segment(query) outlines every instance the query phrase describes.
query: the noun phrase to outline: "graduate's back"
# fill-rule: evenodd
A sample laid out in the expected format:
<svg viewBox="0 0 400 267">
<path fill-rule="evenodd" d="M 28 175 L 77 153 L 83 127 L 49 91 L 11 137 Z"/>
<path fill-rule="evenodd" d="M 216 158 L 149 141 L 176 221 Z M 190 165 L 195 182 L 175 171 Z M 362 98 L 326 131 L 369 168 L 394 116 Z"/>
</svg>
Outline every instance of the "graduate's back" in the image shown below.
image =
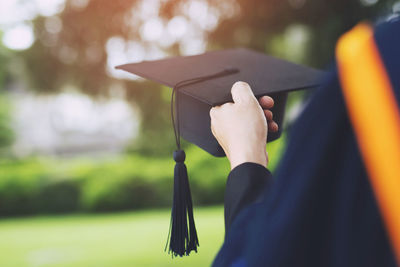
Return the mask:
<svg viewBox="0 0 400 267">
<path fill-rule="evenodd" d="M 349 118 L 339 80 L 338 73 L 335 67 L 325 78 L 325 85 L 316 91 L 300 117 L 292 127 L 287 150 L 275 177 L 275 182 L 266 193 L 265 201 L 251 206 L 240 213 L 231 226 L 223 246 L 214 262 L 214 266 L 392 266 L 396 266 L 395 259 L 378 205 L 374 196 Z M 374 38 L 393 88 L 397 103 L 400 103 L 400 20 L 394 21 L 376 26 Z M 371 129 L 379 131 L 379 121 L 371 121 Z"/>
</svg>

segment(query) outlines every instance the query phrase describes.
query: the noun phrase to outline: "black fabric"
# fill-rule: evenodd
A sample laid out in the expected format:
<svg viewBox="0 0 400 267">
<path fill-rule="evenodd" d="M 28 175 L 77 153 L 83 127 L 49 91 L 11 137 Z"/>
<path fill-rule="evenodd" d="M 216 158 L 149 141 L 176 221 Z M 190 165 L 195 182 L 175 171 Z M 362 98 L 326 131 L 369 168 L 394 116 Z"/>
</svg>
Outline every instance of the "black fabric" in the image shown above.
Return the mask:
<svg viewBox="0 0 400 267">
<path fill-rule="evenodd" d="M 236 166 L 230 173 L 227 180 L 224 203 L 225 223 L 225 232 L 227 233 L 232 222 L 241 210 L 249 205 L 262 201 L 265 194 L 265 192 L 272 181 L 272 175 L 264 166 L 254 163 L 247 162 Z"/>
<path fill-rule="evenodd" d="M 238 213 L 229 227 L 224 244 L 214 262 L 214 266 L 330 266 L 350 267 L 359 266 L 396 266 L 391 249 L 376 202 L 369 183 L 347 115 L 337 78 L 332 78 L 330 85 L 317 91 L 307 108 L 293 127 L 288 148 L 273 183 L 267 191 L 262 202 L 248 205 Z"/>
<path fill-rule="evenodd" d="M 383 61 L 388 72 L 392 87 L 396 88 L 400 88 L 400 79 L 398 78 L 400 75 L 400 56 L 400 29 L 398 29 L 396 34 L 394 28 L 399 28 L 400 20 L 400 16 L 397 17 L 386 23 L 381 24 L 377 26 L 377 30 L 374 32 L 377 46 L 381 57 Z M 400 100 L 400 90 L 395 90 L 396 98 Z"/>
<path fill-rule="evenodd" d="M 318 83 L 317 78 L 322 72 L 308 67 L 295 64 L 260 53 L 246 49 L 232 49 L 220 51 L 213 51 L 194 56 L 176 57 L 160 60 L 121 65 L 116 67 L 173 88 L 184 81 L 192 80 L 201 77 L 209 77 L 200 82 L 184 84 L 176 92 L 179 103 L 177 113 L 180 114 L 179 121 L 181 128 L 181 136 L 188 141 L 195 144 L 206 151 L 215 156 L 225 156 L 224 152 L 215 139 L 211 132 L 209 110 L 214 106 L 232 101 L 231 90 L 232 85 L 238 81 L 245 81 L 249 83 L 256 96 L 270 95 L 275 101 L 275 107 L 271 110 L 274 114 L 274 119 L 279 125 L 283 125 L 283 118 L 288 91 L 317 87 Z M 268 143 L 280 137 L 282 127 L 280 127 L 279 131 L 268 136 Z M 238 71 L 230 75 L 214 75 L 228 69 L 234 69 Z"/>
<path fill-rule="evenodd" d="M 326 78 L 326 85 L 317 90 L 306 108 L 293 127 L 290 136 L 288 146 L 273 183 L 267 191 L 262 202 L 248 205 L 239 212 L 231 224 L 223 245 L 214 262 L 213 266 L 298 266 L 302 267 L 333 266 L 348 267 L 361 266 L 365 267 L 388 266 L 392 267 L 396 266 L 394 255 L 366 172 L 348 116 L 338 79 L 336 67 Z M 375 36 L 379 49 L 390 49 L 383 54 L 386 68 L 397 65 L 400 60 L 398 50 L 400 43 L 399 35 L 400 21 L 380 25 Z M 400 78 L 398 68 L 388 70 L 398 103 Z M 372 130 L 379 130 L 379 122 L 371 122 Z M 392 42 L 389 46 L 381 42 Z"/>
</svg>

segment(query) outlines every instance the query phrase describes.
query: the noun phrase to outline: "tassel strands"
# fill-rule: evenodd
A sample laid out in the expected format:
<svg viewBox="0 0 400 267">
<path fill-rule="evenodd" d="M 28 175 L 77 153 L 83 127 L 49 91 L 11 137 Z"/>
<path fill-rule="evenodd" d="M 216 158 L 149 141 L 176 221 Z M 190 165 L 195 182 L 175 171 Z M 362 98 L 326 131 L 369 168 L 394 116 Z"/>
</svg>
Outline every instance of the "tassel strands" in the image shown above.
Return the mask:
<svg viewBox="0 0 400 267">
<path fill-rule="evenodd" d="M 176 150 L 173 155 L 176 162 L 174 173 L 174 193 L 171 217 L 169 248 L 169 253 L 171 252 L 173 257 L 180 256 L 189 255 L 191 251 L 197 252 L 197 248 L 199 244 L 193 216 L 193 207 L 187 171 L 186 165 L 184 164 L 185 156 L 185 152 L 182 150 Z"/>
</svg>

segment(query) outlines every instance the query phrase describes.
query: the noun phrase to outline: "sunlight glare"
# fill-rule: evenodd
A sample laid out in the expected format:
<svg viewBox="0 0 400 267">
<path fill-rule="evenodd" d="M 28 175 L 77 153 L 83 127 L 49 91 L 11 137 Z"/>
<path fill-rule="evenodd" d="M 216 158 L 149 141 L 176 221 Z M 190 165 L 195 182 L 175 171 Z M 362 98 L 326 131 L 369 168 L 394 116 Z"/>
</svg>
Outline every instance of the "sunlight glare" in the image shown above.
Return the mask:
<svg viewBox="0 0 400 267">
<path fill-rule="evenodd" d="M 43 16 L 53 16 L 58 13 L 62 12 L 65 6 L 65 0 L 35 0 L 36 10 L 37 8 L 37 13 Z"/>
<path fill-rule="evenodd" d="M 3 36 L 2 41 L 4 45 L 10 49 L 15 50 L 23 50 L 27 49 L 31 47 L 35 40 L 33 30 L 31 25 L 24 23 L 23 24 L 19 24 L 13 27 L 6 30 Z"/>
<path fill-rule="evenodd" d="M 185 17 L 179 16 L 175 16 L 175 17 L 171 19 L 168 23 L 167 28 L 168 33 L 172 36 L 178 39 L 182 38 L 186 33 L 187 31 L 188 26 L 188 22 Z"/>
<path fill-rule="evenodd" d="M 148 41 L 154 41 L 160 38 L 162 35 L 164 28 L 162 21 L 158 18 L 156 16 L 145 21 L 140 30 L 140 34 L 143 40 Z"/>
</svg>

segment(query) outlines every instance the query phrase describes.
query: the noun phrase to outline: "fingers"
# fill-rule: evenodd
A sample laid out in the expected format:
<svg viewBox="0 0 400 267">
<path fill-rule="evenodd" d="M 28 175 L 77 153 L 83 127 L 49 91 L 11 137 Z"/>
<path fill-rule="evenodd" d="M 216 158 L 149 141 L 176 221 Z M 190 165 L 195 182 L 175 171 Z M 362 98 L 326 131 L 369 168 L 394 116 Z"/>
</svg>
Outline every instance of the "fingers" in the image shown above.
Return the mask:
<svg viewBox="0 0 400 267">
<path fill-rule="evenodd" d="M 274 121 L 273 120 L 273 114 L 271 110 L 274 106 L 274 101 L 271 97 L 267 96 L 263 96 L 258 99 L 258 100 L 262 108 L 266 118 L 267 119 L 268 127 L 269 132 L 276 132 L 280 129 L 279 128 L 278 124 Z"/>
<path fill-rule="evenodd" d="M 263 110 L 266 118 L 267 120 L 268 121 L 273 120 L 273 115 L 272 111 L 268 110 Z"/>
<path fill-rule="evenodd" d="M 257 101 L 249 85 L 244 82 L 238 81 L 233 85 L 231 90 L 232 98 L 235 104 L 250 103 L 253 101 Z M 271 97 L 267 96 L 263 96 L 258 99 L 258 102 L 263 109 L 264 114 L 266 118 L 268 126 L 268 131 L 273 132 L 277 132 L 279 129 L 278 125 L 273 119 L 273 113 L 268 109 L 272 109 L 274 106 L 274 101 Z M 213 117 L 212 113 L 223 106 L 219 106 L 221 107 L 214 108 L 210 110 L 210 116 Z M 232 104 L 233 103 L 228 103 L 224 105 Z"/>
<path fill-rule="evenodd" d="M 234 103 L 249 103 L 252 101 L 256 100 L 256 99 L 250 87 L 247 83 L 239 81 L 240 82 L 236 82 L 232 87 L 231 92 Z"/>
<path fill-rule="evenodd" d="M 278 124 L 274 121 L 268 121 L 268 128 L 269 132 L 277 132 L 279 129 Z"/>
<path fill-rule="evenodd" d="M 274 104 L 274 100 L 269 96 L 263 96 L 261 97 L 260 97 L 258 101 L 259 101 L 260 104 L 263 109 L 269 109 L 273 108 Z"/>
<path fill-rule="evenodd" d="M 277 123 L 274 121 L 273 120 L 273 113 L 269 110 L 264 110 L 264 112 L 268 125 L 268 130 L 271 132 L 277 132 L 279 128 Z"/>
</svg>

